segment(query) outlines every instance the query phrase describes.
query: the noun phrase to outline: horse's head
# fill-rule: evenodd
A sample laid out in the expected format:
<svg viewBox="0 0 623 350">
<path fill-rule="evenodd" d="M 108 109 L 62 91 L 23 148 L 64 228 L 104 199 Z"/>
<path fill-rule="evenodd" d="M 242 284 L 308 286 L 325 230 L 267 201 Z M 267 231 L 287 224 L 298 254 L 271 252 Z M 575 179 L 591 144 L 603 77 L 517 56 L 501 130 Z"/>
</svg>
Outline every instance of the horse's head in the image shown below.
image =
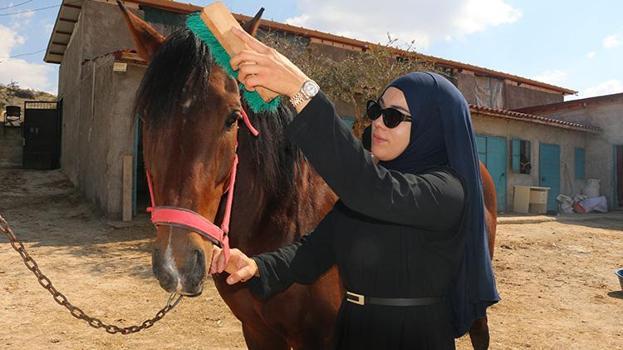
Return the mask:
<svg viewBox="0 0 623 350">
<path fill-rule="evenodd" d="M 242 110 L 238 83 L 213 62 L 208 47 L 188 29 L 182 29 L 165 38 L 147 23 L 120 5 L 139 53 L 149 64 L 136 96 L 135 111 L 143 120 L 143 153 L 146 168 L 149 172 L 153 187 L 154 205 L 189 209 L 214 222 L 229 181 L 236 150 L 236 137 Z M 165 290 L 191 296 L 200 294 L 212 252 L 212 243 L 193 230 L 172 226 L 158 226 L 152 261 L 153 270 L 161 285 Z M 250 32 L 255 32 L 259 21 L 259 15 L 244 27 Z"/>
</svg>

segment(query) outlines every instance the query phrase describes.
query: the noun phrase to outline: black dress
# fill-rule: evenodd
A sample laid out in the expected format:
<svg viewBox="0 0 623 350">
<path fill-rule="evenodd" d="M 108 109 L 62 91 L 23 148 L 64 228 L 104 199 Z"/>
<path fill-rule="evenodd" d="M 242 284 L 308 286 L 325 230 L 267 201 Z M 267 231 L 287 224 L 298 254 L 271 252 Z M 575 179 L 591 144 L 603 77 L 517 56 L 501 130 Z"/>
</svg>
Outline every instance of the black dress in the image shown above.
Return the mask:
<svg viewBox="0 0 623 350">
<path fill-rule="evenodd" d="M 419 174 L 401 173 L 375 165 L 370 155 L 336 114 L 333 104 L 320 91 L 288 126 L 286 132 L 289 139 L 301 148 L 308 160 L 340 198 L 331 210 L 313 231 L 296 242 L 276 251 L 253 256 L 259 267 L 260 277 L 249 280 L 250 290 L 260 298 L 266 298 L 285 289 L 293 283 L 310 284 L 336 263 L 347 290 L 367 296 L 389 298 L 443 297 L 448 293 L 461 256 L 463 239 L 458 233 L 462 215 L 465 194 L 459 176 L 449 167 L 430 168 Z M 449 305 L 445 302 L 424 306 L 401 306 L 359 305 L 343 301 L 339 311 L 335 334 L 335 349 L 455 349 Z"/>
</svg>

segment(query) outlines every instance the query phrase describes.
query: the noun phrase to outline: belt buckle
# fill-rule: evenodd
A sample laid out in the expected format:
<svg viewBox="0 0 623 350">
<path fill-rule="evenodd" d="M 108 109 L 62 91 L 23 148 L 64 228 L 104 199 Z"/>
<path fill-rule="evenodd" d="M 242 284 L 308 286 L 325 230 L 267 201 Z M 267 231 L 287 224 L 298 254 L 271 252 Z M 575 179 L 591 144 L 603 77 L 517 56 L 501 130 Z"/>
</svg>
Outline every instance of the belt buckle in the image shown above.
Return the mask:
<svg viewBox="0 0 623 350">
<path fill-rule="evenodd" d="M 363 295 L 347 291 L 346 294 L 346 300 L 352 303 L 360 305 L 364 305 L 365 303 L 365 296 Z"/>
</svg>

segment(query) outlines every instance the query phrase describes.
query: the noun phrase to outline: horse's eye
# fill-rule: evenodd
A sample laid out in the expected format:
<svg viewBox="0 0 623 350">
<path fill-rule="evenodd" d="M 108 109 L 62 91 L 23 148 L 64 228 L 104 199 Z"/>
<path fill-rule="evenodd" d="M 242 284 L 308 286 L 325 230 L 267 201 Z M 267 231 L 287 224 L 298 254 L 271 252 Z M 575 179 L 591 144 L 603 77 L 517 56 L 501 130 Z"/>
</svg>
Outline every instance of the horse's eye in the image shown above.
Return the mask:
<svg viewBox="0 0 623 350">
<path fill-rule="evenodd" d="M 228 117 L 225 122 L 225 126 L 228 130 L 229 129 L 241 118 L 240 112 L 236 111 L 233 111 Z"/>
</svg>

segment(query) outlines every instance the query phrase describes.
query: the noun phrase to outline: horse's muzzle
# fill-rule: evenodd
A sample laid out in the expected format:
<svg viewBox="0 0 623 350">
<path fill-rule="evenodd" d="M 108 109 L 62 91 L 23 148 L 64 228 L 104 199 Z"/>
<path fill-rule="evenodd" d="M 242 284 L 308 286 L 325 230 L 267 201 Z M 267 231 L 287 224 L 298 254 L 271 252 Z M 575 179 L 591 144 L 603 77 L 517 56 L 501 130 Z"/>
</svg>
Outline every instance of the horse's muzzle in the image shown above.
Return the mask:
<svg viewBox="0 0 623 350">
<path fill-rule="evenodd" d="M 182 295 L 191 297 L 198 296 L 202 293 L 203 287 L 203 281 L 206 274 L 206 267 L 205 258 L 203 252 L 199 250 L 194 250 L 193 254 L 189 254 L 184 264 L 179 268 L 171 257 L 164 256 L 159 249 L 154 249 L 152 256 L 152 269 L 162 288 L 169 293 L 177 293 Z"/>
</svg>

